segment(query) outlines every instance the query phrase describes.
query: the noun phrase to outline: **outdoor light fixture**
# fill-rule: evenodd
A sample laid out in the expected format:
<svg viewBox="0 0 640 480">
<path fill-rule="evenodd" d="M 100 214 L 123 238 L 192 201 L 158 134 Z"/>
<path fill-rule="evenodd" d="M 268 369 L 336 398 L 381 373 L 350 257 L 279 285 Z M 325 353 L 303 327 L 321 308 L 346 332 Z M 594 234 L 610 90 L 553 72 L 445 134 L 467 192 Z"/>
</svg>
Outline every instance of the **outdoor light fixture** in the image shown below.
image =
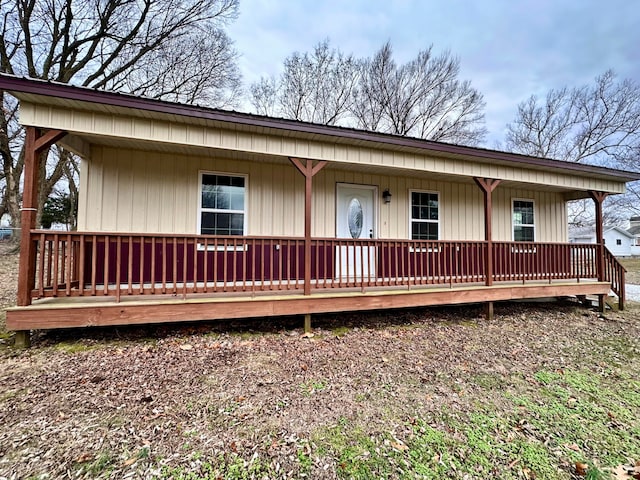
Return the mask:
<svg viewBox="0 0 640 480">
<path fill-rule="evenodd" d="M 387 189 L 382 193 L 383 199 L 385 204 L 389 204 L 391 201 L 392 194 L 390 193 L 388 189 Z"/>
</svg>

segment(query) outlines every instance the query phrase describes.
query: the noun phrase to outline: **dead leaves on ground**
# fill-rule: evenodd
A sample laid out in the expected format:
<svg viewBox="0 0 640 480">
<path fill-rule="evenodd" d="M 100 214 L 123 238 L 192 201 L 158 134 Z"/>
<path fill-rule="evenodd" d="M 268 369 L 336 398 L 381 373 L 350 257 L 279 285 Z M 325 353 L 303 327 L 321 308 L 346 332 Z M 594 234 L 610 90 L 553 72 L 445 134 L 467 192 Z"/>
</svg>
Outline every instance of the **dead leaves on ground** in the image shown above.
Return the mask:
<svg viewBox="0 0 640 480">
<path fill-rule="evenodd" d="M 640 480 L 640 461 L 633 462 L 633 461 L 626 465 L 619 465 L 616 467 L 611 469 L 607 469 L 610 473 L 612 478 L 615 480 Z M 574 467 L 576 475 L 580 477 L 586 477 L 592 468 L 587 464 L 582 462 L 575 462 Z"/>
<path fill-rule="evenodd" d="M 610 471 L 612 476 L 615 480 L 640 480 L 640 460 L 635 462 L 635 464 L 632 463 L 628 465 L 620 465 Z"/>
</svg>

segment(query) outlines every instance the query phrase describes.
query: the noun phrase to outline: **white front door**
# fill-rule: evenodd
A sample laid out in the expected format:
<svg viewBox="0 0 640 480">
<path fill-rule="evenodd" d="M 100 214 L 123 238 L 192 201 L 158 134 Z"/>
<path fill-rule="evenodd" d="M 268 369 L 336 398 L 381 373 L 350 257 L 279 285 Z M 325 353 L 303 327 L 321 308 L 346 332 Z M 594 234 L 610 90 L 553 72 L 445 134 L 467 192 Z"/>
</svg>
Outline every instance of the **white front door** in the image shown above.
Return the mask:
<svg viewBox="0 0 640 480">
<path fill-rule="evenodd" d="M 345 184 L 338 184 L 336 199 L 336 232 L 338 238 L 353 239 L 372 239 L 377 237 L 375 219 L 375 201 L 377 190 L 376 186 Z M 336 249 L 336 270 L 338 278 L 361 279 L 374 276 L 375 272 L 375 246 L 359 245 L 353 245 L 341 246 Z"/>
</svg>

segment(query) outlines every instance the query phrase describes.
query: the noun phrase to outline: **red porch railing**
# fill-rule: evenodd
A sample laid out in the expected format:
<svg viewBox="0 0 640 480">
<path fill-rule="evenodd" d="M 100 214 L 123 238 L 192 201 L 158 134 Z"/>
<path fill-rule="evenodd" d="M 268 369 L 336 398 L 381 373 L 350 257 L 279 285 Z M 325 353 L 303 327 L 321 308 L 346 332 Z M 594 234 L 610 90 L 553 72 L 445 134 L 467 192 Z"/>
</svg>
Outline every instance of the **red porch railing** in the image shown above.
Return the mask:
<svg viewBox="0 0 640 480">
<path fill-rule="evenodd" d="M 35 284 L 31 298 L 71 296 L 115 296 L 117 300 L 123 295 L 170 295 L 243 293 L 302 291 L 304 287 L 304 239 L 279 237 L 223 237 L 188 235 L 92 233 L 43 231 L 33 230 L 32 239 L 37 250 Z M 489 254 L 486 241 L 469 241 L 359 240 L 314 238 L 311 245 L 311 280 L 313 289 L 333 289 L 387 287 L 473 283 L 485 284 L 485 258 Z M 576 244 L 511 242 L 493 242 L 493 282 L 575 280 L 597 278 L 596 244 Z M 618 270 L 612 270 L 611 278 L 619 278 Z"/>
<path fill-rule="evenodd" d="M 626 301 L 625 294 L 625 276 L 626 270 L 624 267 L 606 247 L 604 249 L 605 262 L 604 277 L 605 281 L 610 282 L 612 291 L 618 296 L 618 304 L 621 310 L 623 309 Z"/>
</svg>

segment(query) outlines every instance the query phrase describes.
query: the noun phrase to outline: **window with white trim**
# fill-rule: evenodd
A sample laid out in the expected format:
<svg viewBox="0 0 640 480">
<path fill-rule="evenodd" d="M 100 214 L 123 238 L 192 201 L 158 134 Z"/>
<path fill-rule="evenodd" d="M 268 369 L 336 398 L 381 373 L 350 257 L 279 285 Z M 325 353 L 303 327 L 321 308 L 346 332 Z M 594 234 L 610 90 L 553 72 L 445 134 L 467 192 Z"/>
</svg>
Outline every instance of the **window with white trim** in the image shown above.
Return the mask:
<svg viewBox="0 0 640 480">
<path fill-rule="evenodd" d="M 201 193 L 200 197 L 199 226 L 200 234 L 207 235 L 235 235 L 240 236 L 245 234 L 246 216 L 246 190 L 247 180 L 246 176 L 202 172 L 200 176 Z"/>
<path fill-rule="evenodd" d="M 513 200 L 512 218 L 513 232 L 513 241 L 526 241 L 531 242 L 535 241 L 535 229 L 534 206 L 534 202 L 531 200 Z"/>
<path fill-rule="evenodd" d="M 410 191 L 410 199 L 411 197 L 410 227 L 411 239 L 420 240 L 439 240 L 439 194 L 434 192 L 414 191 Z"/>
</svg>

